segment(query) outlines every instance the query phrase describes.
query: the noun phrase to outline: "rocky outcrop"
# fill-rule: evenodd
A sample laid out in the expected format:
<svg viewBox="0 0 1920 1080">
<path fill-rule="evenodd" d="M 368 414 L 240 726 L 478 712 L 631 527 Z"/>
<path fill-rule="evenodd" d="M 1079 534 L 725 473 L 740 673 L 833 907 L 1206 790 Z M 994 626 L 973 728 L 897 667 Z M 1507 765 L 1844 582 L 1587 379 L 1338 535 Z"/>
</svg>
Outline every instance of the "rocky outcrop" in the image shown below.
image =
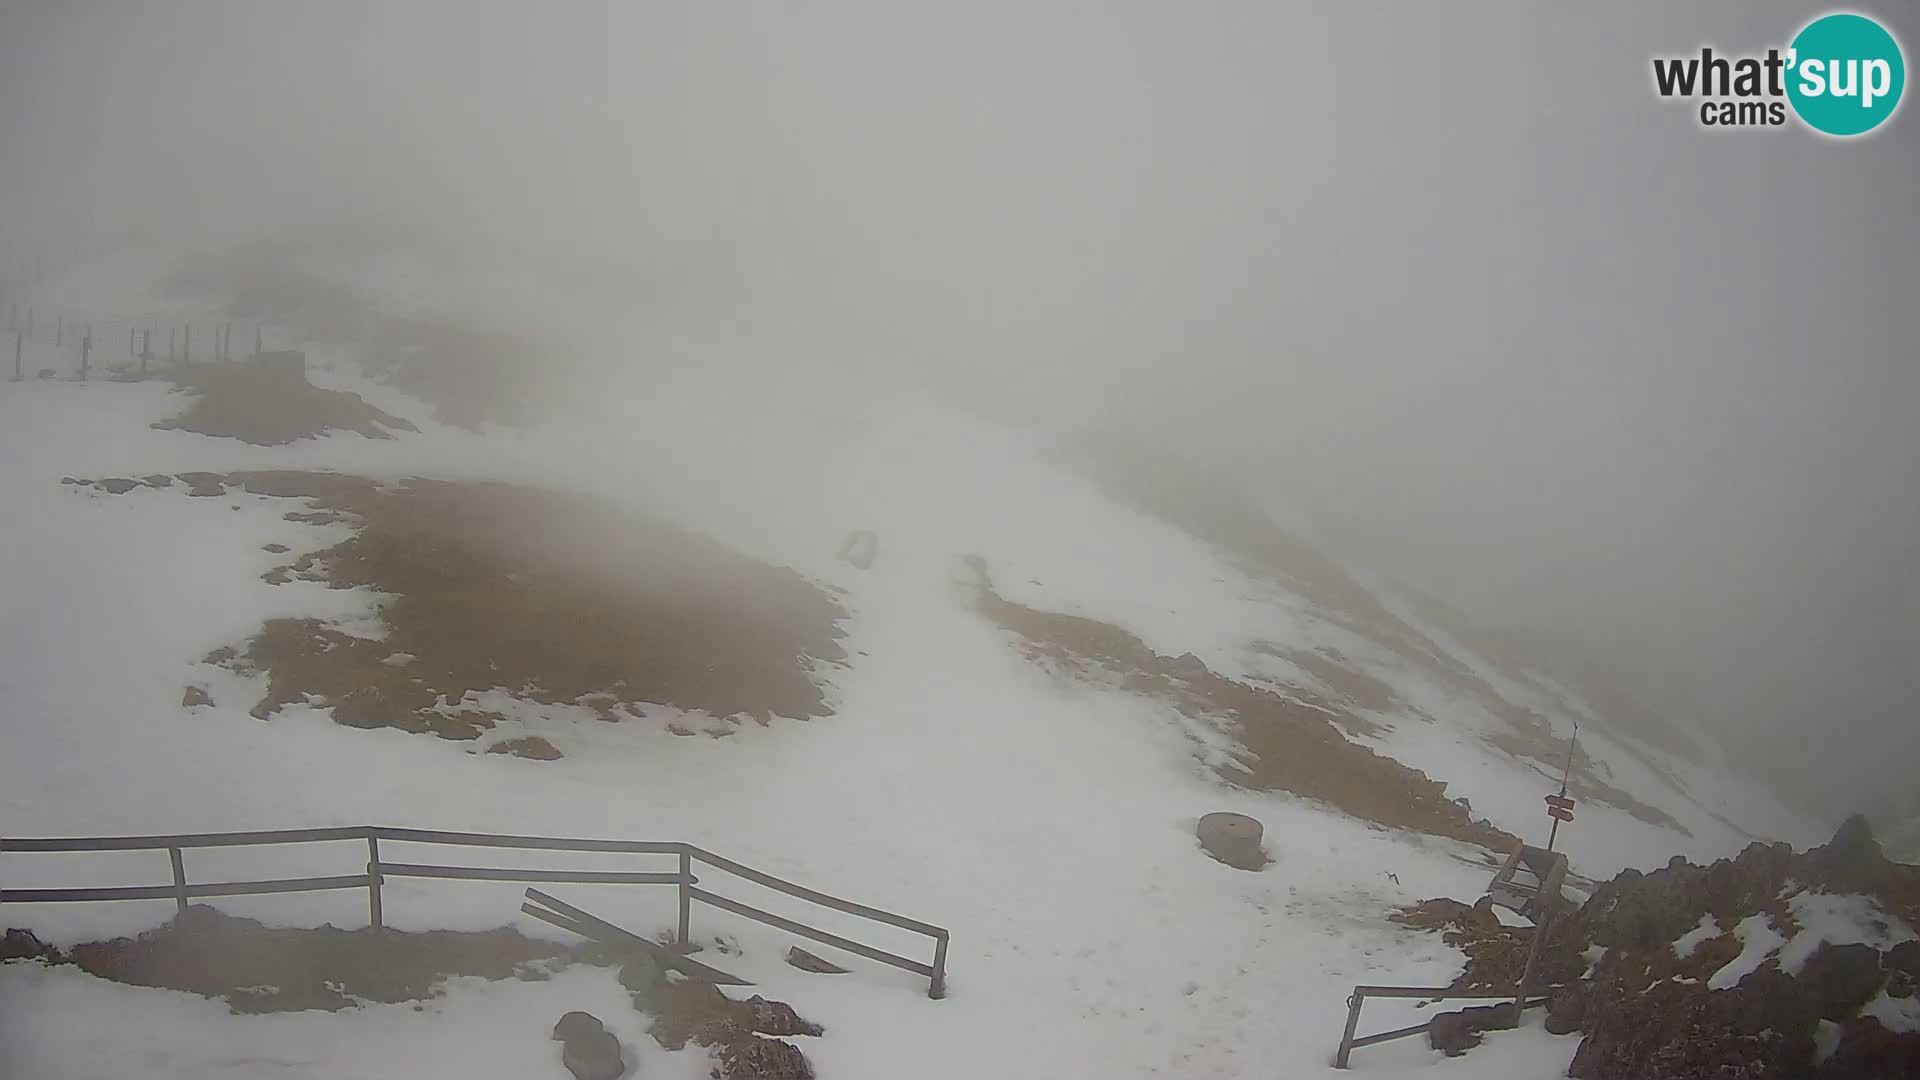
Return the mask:
<svg viewBox="0 0 1920 1080">
<path fill-rule="evenodd" d="M 1538 957 L 1537 984 L 1553 987 L 1544 1024 L 1554 1034 L 1585 1033 L 1566 1075 L 1583 1080 L 1870 1080 L 1920 1077 L 1908 1069 L 1917 1034 L 1887 1030 L 1861 1010 L 1884 994 L 1893 1000 L 1912 996 L 1920 979 L 1920 940 L 1881 949 L 1871 942 L 1824 941 L 1790 971 L 1774 956 L 1715 980 L 1746 949 L 1753 926 L 1767 926 L 1788 940 L 1805 930 L 1795 915 L 1808 909 L 1791 898 L 1810 892 L 1864 896 L 1882 911 L 1879 943 L 1884 945 L 1895 919 L 1915 927 L 1920 906 L 1920 869 L 1887 861 L 1862 819 L 1845 823 L 1830 842 L 1801 854 L 1782 844 L 1752 844 L 1737 857 L 1701 867 L 1678 858 L 1650 874 L 1630 870 L 1599 886 L 1581 907 L 1550 923 Z M 1503 990 L 1517 985 L 1534 929 L 1503 926 L 1490 909 L 1435 898 L 1391 916 L 1402 925 L 1438 931 L 1468 959 L 1453 989 Z M 1469 1049 L 1492 1024 L 1472 1009 L 1437 1017 L 1428 1034 L 1435 1047 L 1451 1054 Z M 1816 1036 L 1823 1022 L 1839 1025 L 1839 1047 L 1816 1069 Z"/>
<path fill-rule="evenodd" d="M 1246 815 L 1228 812 L 1215 812 L 1201 816 L 1195 832 L 1202 848 L 1215 860 L 1237 869 L 1256 871 L 1264 869 L 1271 861 L 1262 844 L 1263 827 L 1259 821 Z"/>
<path fill-rule="evenodd" d="M 1700 867 L 1678 859 L 1650 874 L 1628 871 L 1601 885 L 1583 907 L 1551 929 L 1544 955 L 1563 970 L 1582 957 L 1599 956 L 1591 975 L 1559 990 L 1549 1005 L 1548 1026 L 1556 1032 L 1586 1032 L 1567 1075 L 1585 1080 L 1689 1080 L 1712 1077 L 1769 1080 L 1813 1076 L 1816 1032 L 1823 1019 L 1841 1025 L 1840 1049 L 1819 1069 L 1820 1077 L 1908 1076 L 1882 1070 L 1880 1062 L 1897 1060 L 1906 1044 L 1859 1011 L 1884 991 L 1891 997 L 1912 983 L 1902 967 L 1920 960 L 1920 944 L 1882 950 L 1863 942 L 1822 944 L 1792 972 L 1770 956 L 1732 985 L 1714 985 L 1711 977 L 1744 950 L 1734 928 L 1754 919 L 1790 939 L 1802 929 L 1787 898 L 1803 892 L 1865 896 L 1888 915 L 1911 924 L 1920 904 L 1920 878 L 1914 868 L 1886 861 L 1863 818 L 1846 822 L 1829 843 L 1798 854 L 1785 845 L 1753 844 L 1735 858 Z M 1674 943 L 1691 932 L 1688 949 Z"/>
<path fill-rule="evenodd" d="M 562 1042 L 562 1063 L 577 1080 L 616 1080 L 627 1071 L 618 1040 L 596 1016 L 580 1011 L 573 1011 L 564 1014 L 554 1028 L 551 1038 Z"/>
</svg>

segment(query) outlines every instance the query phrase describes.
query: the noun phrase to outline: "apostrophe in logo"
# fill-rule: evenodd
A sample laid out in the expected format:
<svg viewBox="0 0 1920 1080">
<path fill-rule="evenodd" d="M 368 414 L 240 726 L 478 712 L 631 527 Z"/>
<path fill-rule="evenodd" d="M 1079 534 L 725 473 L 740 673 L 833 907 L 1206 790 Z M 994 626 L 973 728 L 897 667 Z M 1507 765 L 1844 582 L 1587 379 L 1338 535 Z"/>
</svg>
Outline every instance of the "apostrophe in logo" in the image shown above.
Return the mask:
<svg viewBox="0 0 1920 1080">
<path fill-rule="evenodd" d="M 1791 75 L 1787 88 L 1788 99 L 1803 122 L 1825 134 L 1842 138 L 1871 132 L 1895 113 L 1901 99 L 1905 80 L 1904 59 L 1898 43 L 1886 29 L 1870 18 L 1849 12 L 1824 15 L 1805 26 L 1793 39 L 1788 55 Z"/>
<path fill-rule="evenodd" d="M 1842 138 L 1863 135 L 1882 126 L 1898 109 L 1904 89 L 1906 67 L 1899 43 L 1888 30 L 1870 17 L 1848 12 L 1825 14 L 1802 27 L 1788 46 L 1746 55 L 1723 55 L 1704 45 L 1697 55 L 1653 58 L 1654 88 L 1662 98 L 1699 99 L 1697 118 L 1701 126 L 1712 128 L 1784 127 L 1790 112 L 1815 132 Z"/>
</svg>

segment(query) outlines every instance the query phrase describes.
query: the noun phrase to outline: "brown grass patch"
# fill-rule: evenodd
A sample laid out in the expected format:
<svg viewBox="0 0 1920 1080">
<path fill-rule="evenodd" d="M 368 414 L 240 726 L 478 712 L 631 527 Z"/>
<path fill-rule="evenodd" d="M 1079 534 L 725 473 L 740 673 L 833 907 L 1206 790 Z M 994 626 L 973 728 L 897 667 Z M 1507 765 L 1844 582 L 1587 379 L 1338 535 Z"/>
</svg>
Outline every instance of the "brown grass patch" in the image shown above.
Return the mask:
<svg viewBox="0 0 1920 1080">
<path fill-rule="evenodd" d="M 357 394 L 314 387 L 300 372 L 243 360 L 177 367 L 172 377 L 178 387 L 194 396 L 181 415 L 150 425 L 158 430 L 184 430 L 217 437 L 228 437 L 259 445 L 281 445 L 339 430 L 356 432 L 370 438 L 391 439 L 394 431 L 418 431 L 412 423 L 370 405 Z"/>
<path fill-rule="evenodd" d="M 838 622 L 846 612 L 822 590 L 791 570 L 759 563 L 704 537 L 578 496 L 497 483 L 462 483 L 415 479 L 384 487 L 361 477 L 309 472 L 241 472 L 217 478 L 253 494 L 304 500 L 309 509 L 286 516 L 347 522 L 355 528 L 353 537 L 269 572 L 268 581 L 314 580 L 335 588 L 363 587 L 383 594 L 378 613 L 387 635 L 375 642 L 308 619 L 272 619 L 242 647 L 215 651 L 207 660 L 268 676 L 268 690 L 253 712 L 264 719 L 287 703 L 312 700 L 332 708 L 335 721 L 355 727 L 390 727 L 452 739 L 473 740 L 500 720 L 492 714 L 449 709 L 469 694 L 501 689 L 527 701 L 595 706 L 606 721 L 639 714 L 643 703 L 704 711 L 719 717 L 803 718 L 831 713 L 813 676 L 816 663 L 843 661 Z"/>
<path fill-rule="evenodd" d="M 1161 453 L 1150 453 L 1108 435 L 1080 439 L 1070 450 L 1082 470 L 1115 497 L 1136 506 L 1214 546 L 1251 573 L 1272 579 L 1313 604 L 1317 612 L 1337 625 L 1393 651 L 1510 725 L 1512 731 L 1488 739 L 1499 750 L 1550 769 L 1556 776 L 1565 760 L 1565 743 L 1540 714 L 1507 701 L 1488 681 L 1410 622 L 1394 613 L 1366 586 L 1308 542 L 1284 530 L 1243 495 L 1207 478 L 1196 478 L 1195 467 Z M 1583 754 L 1575 763 L 1574 786 L 1579 797 L 1615 806 L 1642 820 L 1687 833 L 1675 818 L 1608 783 Z M 1451 619 L 1445 625 L 1450 633 L 1459 629 Z M 1378 694 L 1378 688 L 1358 688 L 1361 692 Z"/>
<path fill-rule="evenodd" d="M 983 559 L 970 559 L 979 579 L 978 605 L 986 616 L 1024 640 L 1029 656 L 1071 666 L 1091 666 L 1119 676 L 1128 689 L 1162 698 L 1187 712 L 1221 718 L 1232 728 L 1243 752 L 1239 766 L 1220 769 L 1223 780 L 1258 790 L 1283 790 L 1321 801 L 1363 820 L 1472 842 L 1503 851 L 1510 850 L 1518 840 L 1482 820 L 1474 820 L 1465 806 L 1445 796 L 1445 784 L 1344 738 L 1327 712 L 1268 690 L 1252 687 L 1216 674 L 1191 655 L 1175 658 L 1159 655 L 1129 631 L 1102 621 L 1031 608 L 1002 598 L 993 589 Z"/>
<path fill-rule="evenodd" d="M 95 976 L 130 985 L 169 988 L 226 1000 L 235 1013 L 345 1009 L 363 1000 L 390 1003 L 439 997 L 444 979 L 453 976 L 542 979 L 573 963 L 608 964 L 603 948 L 590 943 L 572 947 L 527 938 L 510 927 L 478 932 L 435 931 L 412 933 L 388 929 L 342 930 L 329 925 L 314 929 L 272 928 L 250 919 L 227 915 L 197 904 L 164 925 L 134 937 L 76 945 L 70 950 L 43 949 L 40 954 L 50 962 L 72 964 Z"/>
</svg>

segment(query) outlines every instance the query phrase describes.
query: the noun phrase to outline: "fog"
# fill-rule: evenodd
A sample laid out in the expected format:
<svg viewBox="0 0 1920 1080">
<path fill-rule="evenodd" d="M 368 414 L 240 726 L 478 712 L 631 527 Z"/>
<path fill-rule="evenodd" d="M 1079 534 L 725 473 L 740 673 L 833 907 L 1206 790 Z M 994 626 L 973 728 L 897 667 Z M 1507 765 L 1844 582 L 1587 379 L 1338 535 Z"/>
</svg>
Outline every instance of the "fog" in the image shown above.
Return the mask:
<svg viewBox="0 0 1920 1080">
<path fill-rule="evenodd" d="M 1308 512 L 1327 547 L 1441 594 L 1489 623 L 1541 628 L 1634 673 L 1640 692 L 1714 725 L 1829 814 L 1912 791 L 1920 684 L 1920 127 L 1911 105 L 1873 137 L 1838 143 L 1798 130 L 1711 132 L 1651 91 L 1650 56 L 1783 45 L 1809 13 L 1797 5 L 1563 5 L 991 4 L 47 3 L 0 1 L 0 274 L 113 249 L 207 250 L 339 223 L 432 236 L 473 276 L 529 282 L 524 293 L 487 295 L 493 315 L 557 334 L 603 388 L 643 386 L 648 373 L 693 369 L 754 395 L 920 386 L 1026 424 L 1112 424 L 1199 457 L 1264 497 Z M 1896 31 L 1913 61 L 1920 20 L 1904 3 L 1862 6 Z"/>
</svg>

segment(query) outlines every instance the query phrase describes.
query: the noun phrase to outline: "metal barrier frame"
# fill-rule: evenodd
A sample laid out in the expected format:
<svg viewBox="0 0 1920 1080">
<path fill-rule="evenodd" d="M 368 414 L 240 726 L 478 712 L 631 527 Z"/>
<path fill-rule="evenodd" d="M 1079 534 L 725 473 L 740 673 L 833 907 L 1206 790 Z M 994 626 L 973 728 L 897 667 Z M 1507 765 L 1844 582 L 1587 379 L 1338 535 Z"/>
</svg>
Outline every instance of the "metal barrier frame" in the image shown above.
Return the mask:
<svg viewBox="0 0 1920 1080">
<path fill-rule="evenodd" d="M 1433 1000 L 1516 1000 L 1516 991 L 1464 991 L 1445 988 L 1357 985 L 1347 1000 L 1349 1008 L 1343 1036 L 1333 1061 L 1333 1068 L 1348 1069 L 1351 1050 L 1417 1035 L 1430 1029 L 1432 1019 L 1420 1024 L 1359 1037 L 1355 1034 L 1365 998 L 1415 998 Z M 1556 987 L 1548 987 L 1526 999 L 1523 1010 L 1545 1004 Z"/>
<path fill-rule="evenodd" d="M 366 826 L 244 832 L 77 838 L 0 838 L 0 852 L 60 853 L 138 850 L 167 850 L 173 879 L 168 885 L 58 889 L 0 889 L 0 903 L 68 903 L 172 898 L 183 913 L 193 898 L 366 888 L 371 926 L 383 929 L 382 884 L 387 877 L 676 886 L 679 892 L 677 945 L 689 952 L 691 904 L 696 901 L 929 979 L 929 998 L 944 998 L 949 932 L 940 927 L 813 890 L 746 866 L 688 843 L 542 837 Z M 182 852 L 193 848 L 357 841 L 365 841 L 369 855 L 365 874 L 193 884 L 187 879 Z M 932 937 L 935 946 L 931 965 L 890 953 L 702 889 L 692 870 L 694 861 L 804 901 Z M 383 862 L 378 848 L 381 841 L 481 847 L 678 855 L 678 872 L 571 871 Z"/>
</svg>

